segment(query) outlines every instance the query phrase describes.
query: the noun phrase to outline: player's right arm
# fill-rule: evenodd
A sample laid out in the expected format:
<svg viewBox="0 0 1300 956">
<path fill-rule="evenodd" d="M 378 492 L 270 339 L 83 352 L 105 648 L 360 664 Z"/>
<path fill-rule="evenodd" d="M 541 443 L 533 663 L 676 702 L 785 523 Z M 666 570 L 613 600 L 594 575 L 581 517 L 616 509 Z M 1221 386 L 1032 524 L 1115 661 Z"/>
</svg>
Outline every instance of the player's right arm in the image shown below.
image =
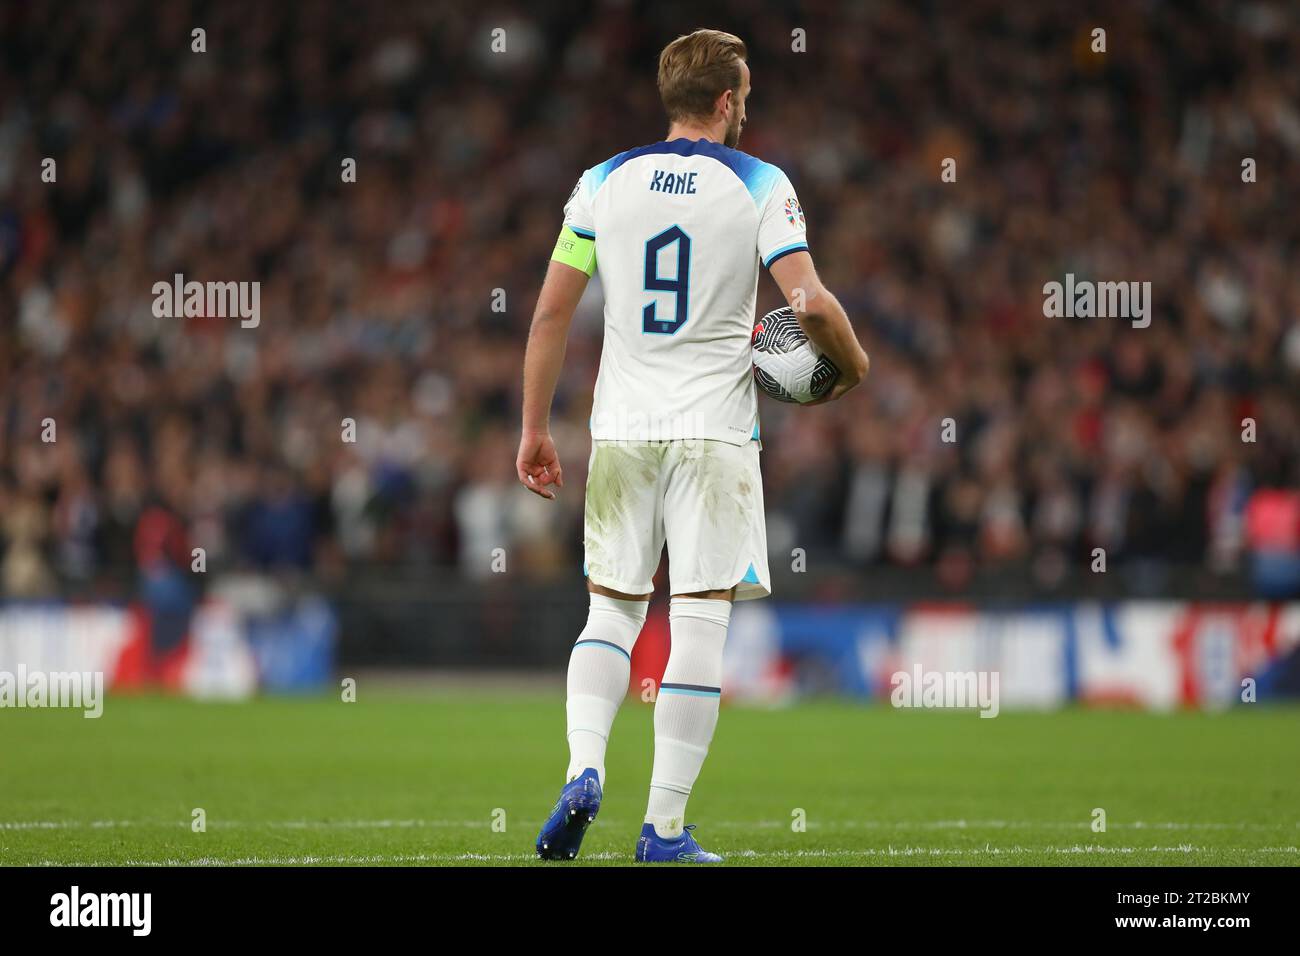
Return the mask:
<svg viewBox="0 0 1300 956">
<path fill-rule="evenodd" d="M 593 220 L 583 174 L 565 206 L 564 223 L 556 243 L 534 314 L 525 353 L 521 439 L 516 462 L 517 477 L 526 488 L 544 498 L 555 499 L 554 490 L 548 486 L 563 487 L 562 470 L 550 431 L 550 411 L 563 362 L 570 323 L 589 280 L 596 270 Z"/>
<path fill-rule="evenodd" d="M 806 251 L 798 251 L 785 255 L 770 264 L 769 270 L 795 313 L 798 322 L 814 346 L 838 367 L 840 374 L 831 392 L 827 396 L 807 404 L 818 404 L 836 399 L 861 383 L 869 370 L 869 359 L 857 338 L 845 311 L 839 302 L 822 284 L 817 274 L 810 254 Z"/>
<path fill-rule="evenodd" d="M 516 464 L 517 476 L 525 487 L 544 498 L 554 499 L 555 495 L 548 485 L 563 486 L 562 471 L 550 430 L 550 410 L 565 355 L 568 330 L 575 310 L 588 282 L 589 274 L 560 260 L 552 260 L 537 302 L 526 348 L 524 366 L 522 430 Z"/>
</svg>

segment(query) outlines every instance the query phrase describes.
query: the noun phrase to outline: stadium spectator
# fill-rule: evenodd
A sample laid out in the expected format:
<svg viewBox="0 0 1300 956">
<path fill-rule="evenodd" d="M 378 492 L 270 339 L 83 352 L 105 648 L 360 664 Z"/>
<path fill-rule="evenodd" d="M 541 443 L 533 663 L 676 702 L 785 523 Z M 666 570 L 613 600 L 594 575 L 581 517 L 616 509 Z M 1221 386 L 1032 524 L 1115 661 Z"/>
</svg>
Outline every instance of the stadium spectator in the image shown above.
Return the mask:
<svg viewBox="0 0 1300 956">
<path fill-rule="evenodd" d="M 632 31 L 621 3 L 484 13 L 473 5 L 394 3 L 320 16 L 329 3 L 62 4 L 36 0 L 0 12 L 0 557 L 6 594 L 42 594 L 137 569 L 130 542 L 150 537 L 151 502 L 167 499 L 176 534 L 204 542 L 216 567 L 322 569 L 344 563 L 486 572 L 493 548 L 519 549 L 521 573 L 544 576 L 579 560 L 585 430 L 601 332 L 597 282 L 580 308 L 553 417 L 572 493 L 544 517 L 512 502 L 512 448 L 525 329 L 565 199 L 581 171 L 628 144 L 662 136 L 658 105 L 643 80 L 661 44 L 681 29 L 670 4 L 644 7 L 656 31 Z M 742 147 L 789 170 L 808 215 L 810 242 L 873 358 L 870 382 L 840 403 L 813 410 L 761 405 L 772 550 L 802 547 L 828 565 L 935 569 L 940 586 L 963 587 L 979 568 L 1009 568 L 1047 587 L 1099 547 L 1158 586 L 1181 564 L 1230 575 L 1245 564 L 1245 503 L 1252 494 L 1251 541 L 1274 540 L 1264 475 L 1293 490 L 1300 481 L 1300 234 L 1290 175 L 1300 157 L 1300 26 L 1286 5 L 1090 3 L 1087 19 L 1070 7 L 973 0 L 935 13 L 906 2 L 798 11 L 810 52 L 790 53 L 791 17 L 769 1 L 733 0 L 712 18 L 748 41 L 755 89 Z M 1043 285 L 1066 276 L 1152 283 L 1151 323 L 1043 317 Z M 225 317 L 155 318 L 151 287 L 180 273 L 191 279 L 261 282 L 261 322 L 253 329 Z M 503 21 L 511 39 L 504 55 L 489 52 L 490 28 Z M 58 421 L 58 453 L 41 449 L 41 421 Z M 1108 24 L 1108 52 L 1091 52 L 1092 23 Z M 193 26 L 207 30 L 207 53 L 190 51 Z M 760 309 L 778 305 L 776 288 L 763 279 Z M 43 158 L 57 161 L 56 181 L 41 181 Z M 956 182 L 939 180 L 946 157 L 955 159 Z M 356 182 L 342 179 L 343 159 L 356 159 Z M 1242 442 L 1243 418 L 1255 420 L 1255 442 Z M 345 418 L 356 422 L 355 443 L 340 438 Z"/>
</svg>

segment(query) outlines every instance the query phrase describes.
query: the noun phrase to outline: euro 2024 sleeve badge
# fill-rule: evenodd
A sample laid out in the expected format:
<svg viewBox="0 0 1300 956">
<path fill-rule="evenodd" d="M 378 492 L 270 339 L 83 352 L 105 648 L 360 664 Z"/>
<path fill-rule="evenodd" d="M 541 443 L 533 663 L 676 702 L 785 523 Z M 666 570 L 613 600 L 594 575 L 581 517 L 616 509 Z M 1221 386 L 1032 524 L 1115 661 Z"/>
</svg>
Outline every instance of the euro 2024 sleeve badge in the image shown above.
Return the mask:
<svg viewBox="0 0 1300 956">
<path fill-rule="evenodd" d="M 796 197 L 791 196 L 786 199 L 784 210 L 786 217 L 790 224 L 799 226 L 801 228 L 806 228 L 805 216 L 801 207 Z"/>
</svg>

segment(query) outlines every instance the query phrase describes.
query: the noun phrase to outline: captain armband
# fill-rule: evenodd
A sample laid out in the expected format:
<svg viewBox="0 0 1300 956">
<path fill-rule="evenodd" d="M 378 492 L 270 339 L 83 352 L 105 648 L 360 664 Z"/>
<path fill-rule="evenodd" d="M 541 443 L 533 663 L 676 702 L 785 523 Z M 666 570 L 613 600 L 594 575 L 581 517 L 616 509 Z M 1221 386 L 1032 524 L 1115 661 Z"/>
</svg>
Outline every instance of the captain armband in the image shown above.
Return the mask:
<svg viewBox="0 0 1300 956">
<path fill-rule="evenodd" d="M 595 246 L 594 237 L 587 237 L 579 235 L 566 225 L 562 229 L 559 235 L 551 257 L 552 261 L 558 261 L 579 270 L 590 276 L 594 273 L 596 267 Z"/>
</svg>

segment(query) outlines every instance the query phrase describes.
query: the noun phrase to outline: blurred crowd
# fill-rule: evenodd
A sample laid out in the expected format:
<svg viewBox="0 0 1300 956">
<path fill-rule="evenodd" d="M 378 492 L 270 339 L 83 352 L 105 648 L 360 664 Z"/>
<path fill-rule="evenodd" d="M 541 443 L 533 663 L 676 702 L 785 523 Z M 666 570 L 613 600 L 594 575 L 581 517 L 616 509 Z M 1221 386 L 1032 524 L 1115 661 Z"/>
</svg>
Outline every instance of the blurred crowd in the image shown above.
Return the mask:
<svg viewBox="0 0 1300 956">
<path fill-rule="evenodd" d="M 803 547 L 810 567 L 904 567 L 958 589 L 978 568 L 1006 564 L 1049 584 L 1104 549 L 1110 569 L 1191 566 L 1238 574 L 1258 546 L 1300 553 L 1300 415 L 1300 237 L 1294 176 L 1300 159 L 1300 11 L 1278 2 L 912 3 L 590 3 L 582 4 L 33 2 L 0 6 L 0 597 L 77 593 L 137 572 L 156 582 L 190 566 L 199 547 L 207 568 L 295 570 L 338 581 L 359 565 L 489 578 L 495 568 L 542 578 L 579 574 L 588 413 L 601 345 L 600 285 L 593 282 L 576 318 L 552 423 L 567 479 L 555 506 L 524 493 L 514 477 L 522 354 L 532 307 L 571 187 L 583 169 L 665 133 L 653 75 L 662 44 L 700 25 L 732 30 L 747 41 L 754 84 L 741 148 L 786 169 L 807 213 L 810 245 L 825 282 L 844 302 L 873 361 L 869 381 L 839 403 L 806 410 L 761 401 L 769 539 L 776 558 Z M 1150 281 L 1154 301 L 1147 329 L 1116 318 L 1045 318 L 1043 285 L 1067 275 L 1097 281 Z M 156 318 L 152 286 L 179 273 L 191 280 L 260 281 L 260 324 L 219 317 Z M 759 309 L 782 304 L 764 275 Z"/>
</svg>

